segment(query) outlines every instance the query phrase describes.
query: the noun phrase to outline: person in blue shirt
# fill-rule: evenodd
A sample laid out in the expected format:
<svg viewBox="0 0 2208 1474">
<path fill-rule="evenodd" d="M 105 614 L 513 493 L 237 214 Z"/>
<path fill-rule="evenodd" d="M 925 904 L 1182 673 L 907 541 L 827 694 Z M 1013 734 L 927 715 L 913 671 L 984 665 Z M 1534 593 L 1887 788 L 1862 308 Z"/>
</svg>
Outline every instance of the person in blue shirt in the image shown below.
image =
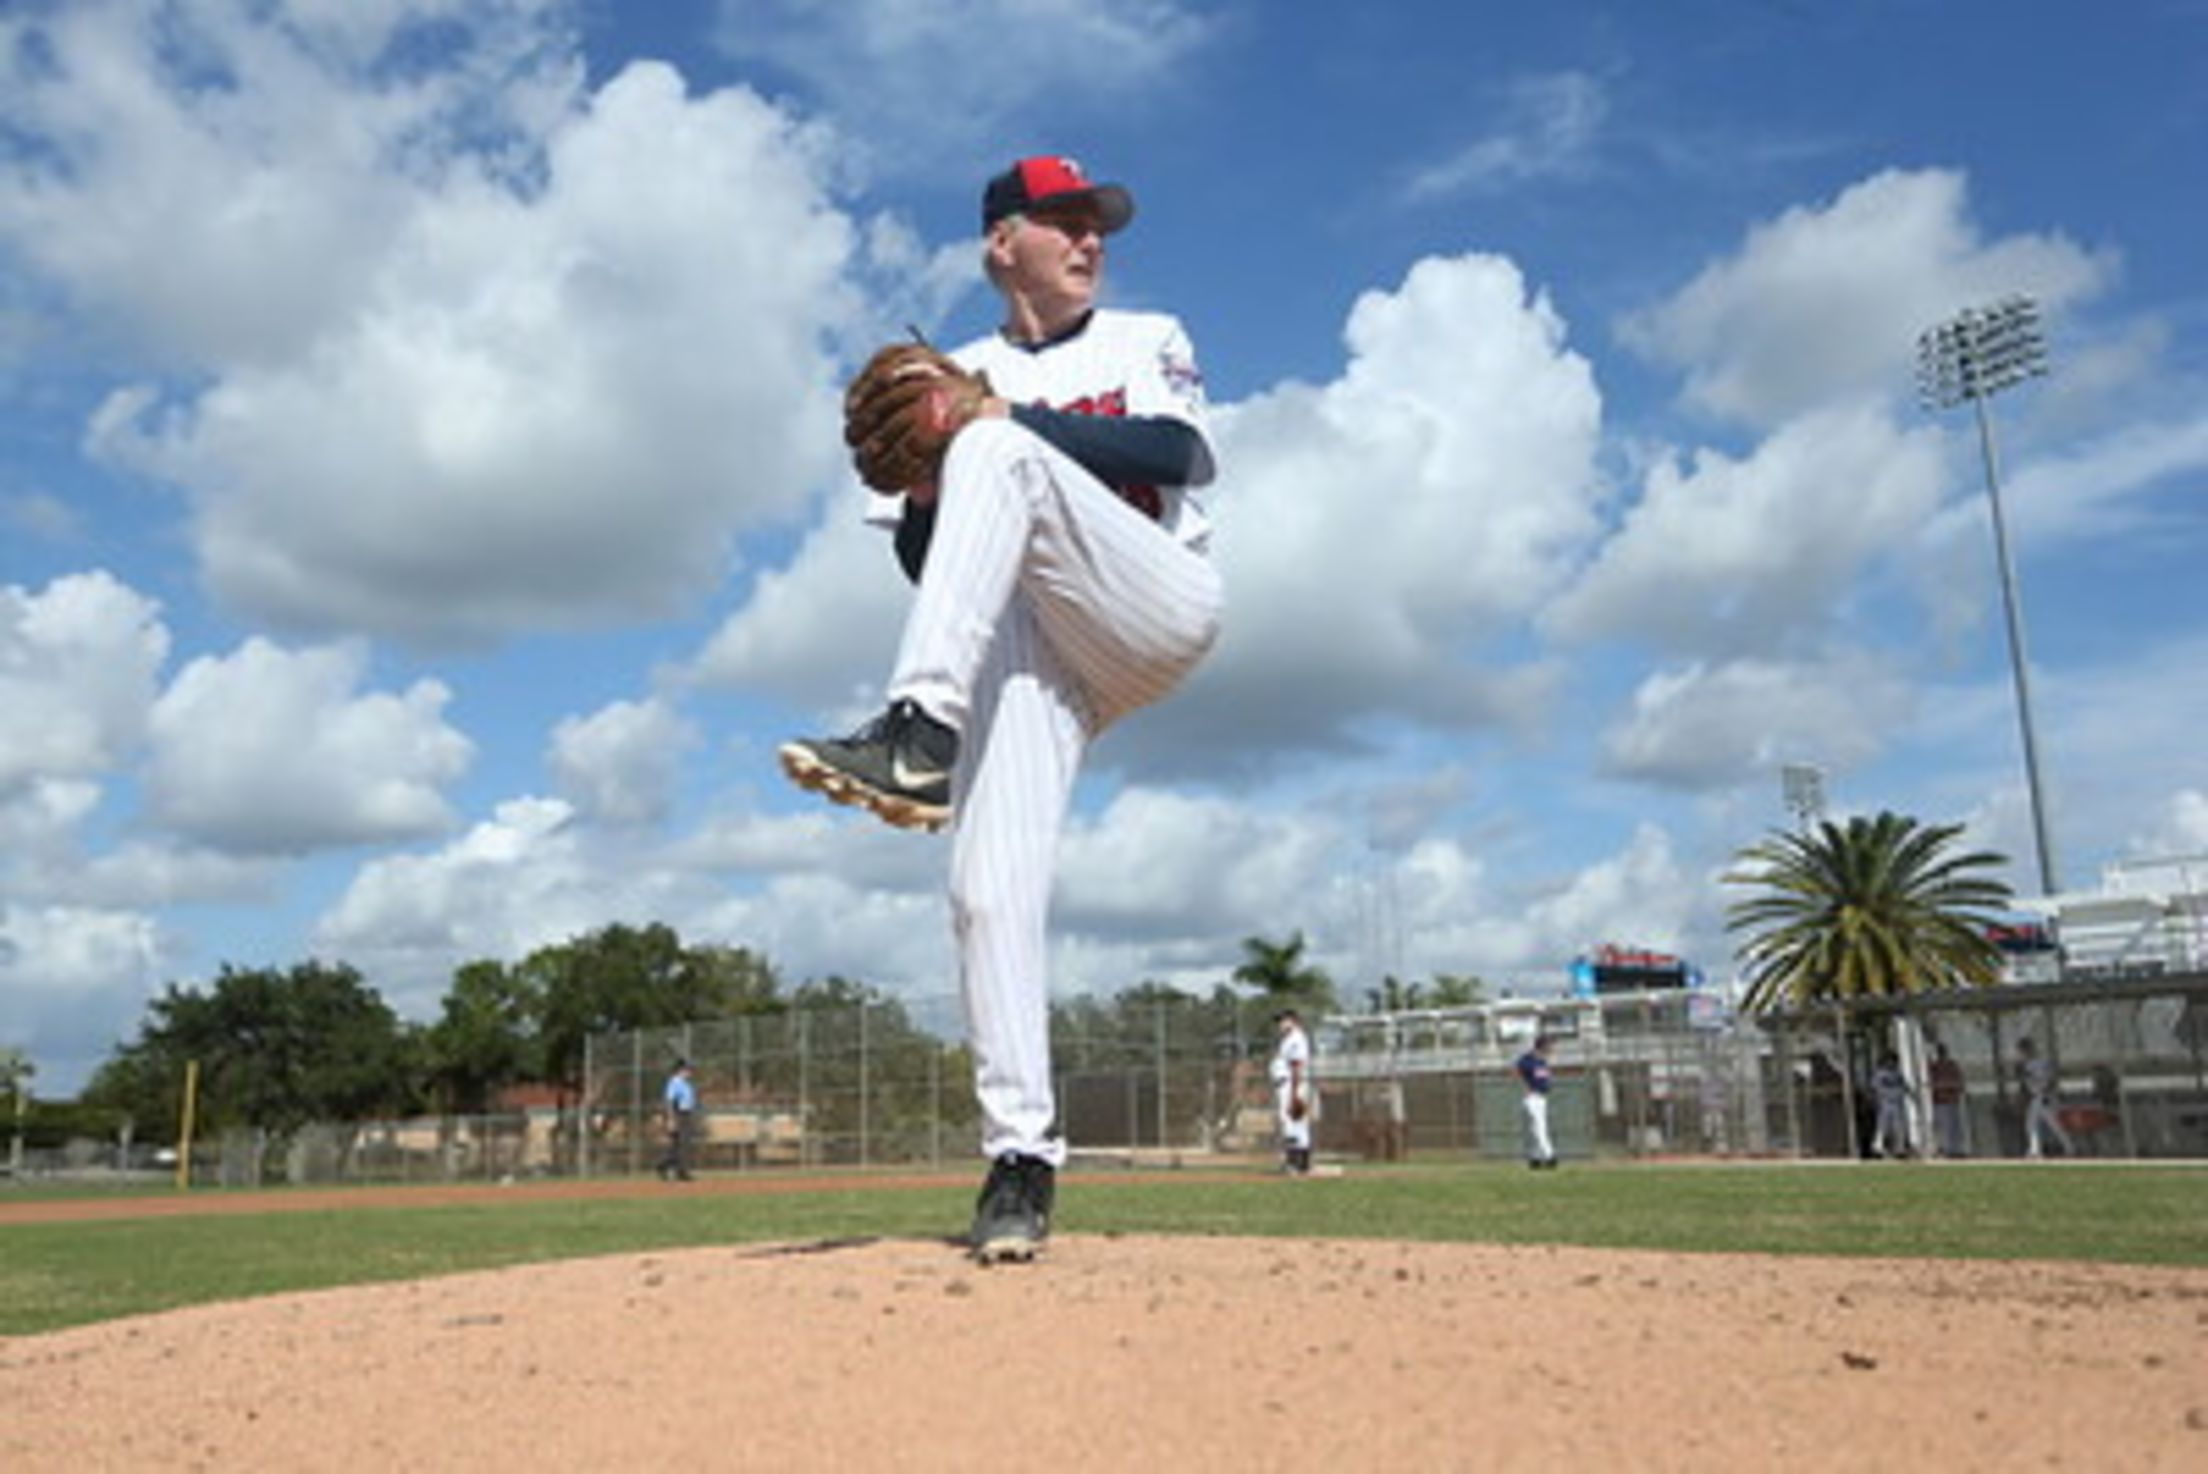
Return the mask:
<svg viewBox="0 0 2208 1474">
<path fill-rule="evenodd" d="M 663 1118 L 668 1140 L 667 1150 L 658 1165 L 658 1173 L 663 1180 L 692 1181 L 690 1161 L 697 1117 L 697 1096 L 689 1061 L 678 1058 L 666 1083 L 663 1095 Z"/>
<path fill-rule="evenodd" d="M 1554 1169 L 1558 1164 L 1549 1129 L 1548 1111 L 1552 1074 L 1548 1058 L 1551 1040 L 1545 1033 L 1535 1037 L 1530 1048 L 1517 1059 L 1515 1067 L 1523 1088 L 1522 1111 L 1526 1155 L 1529 1167 L 1536 1170 Z"/>
</svg>

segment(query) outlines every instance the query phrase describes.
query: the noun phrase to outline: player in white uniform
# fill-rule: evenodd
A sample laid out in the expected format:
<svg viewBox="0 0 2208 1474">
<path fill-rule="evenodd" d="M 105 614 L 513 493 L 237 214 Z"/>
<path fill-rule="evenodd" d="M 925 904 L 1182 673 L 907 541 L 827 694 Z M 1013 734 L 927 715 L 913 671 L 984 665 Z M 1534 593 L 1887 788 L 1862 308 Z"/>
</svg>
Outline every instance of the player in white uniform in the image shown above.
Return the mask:
<svg viewBox="0 0 2208 1474">
<path fill-rule="evenodd" d="M 1311 1049 L 1308 1035 L 1294 1009 L 1277 1014 L 1278 1042 L 1269 1067 L 1269 1078 L 1273 1086 L 1284 1168 L 1291 1175 L 1304 1176 L 1310 1174 L 1313 1126 L 1317 1113 L 1317 1095 L 1311 1071 Z"/>
<path fill-rule="evenodd" d="M 1172 316 L 1096 308 L 1106 237 L 1129 223 L 1134 204 L 1121 186 L 1091 183 L 1070 159 L 1025 158 L 989 182 L 983 198 L 984 264 L 1005 305 L 1001 329 L 951 355 L 989 377 L 993 395 L 950 443 L 937 482 L 881 502 L 894 516 L 898 558 L 918 586 L 879 718 L 847 737 L 786 743 L 780 760 L 795 781 L 865 805 L 891 823 L 925 828 L 951 821 L 950 902 L 989 1172 L 976 1208 L 972 1245 L 980 1259 L 1032 1258 L 1046 1236 L 1064 1144 L 1058 1135 L 1049 1048 L 1046 922 L 1058 840 L 1084 750 L 1110 723 L 1173 690 L 1215 641 L 1222 590 L 1207 553 L 1209 524 L 1190 490 L 1213 478 L 1202 382 L 1187 335 Z"/>
<path fill-rule="evenodd" d="M 1530 1046 L 1515 1062 L 1514 1068 L 1522 1083 L 1521 1112 L 1525 1154 L 1529 1167 L 1538 1170 L 1556 1170 L 1558 1160 L 1551 1135 L 1549 1117 L 1553 1072 L 1549 1057 L 1553 1042 L 1547 1034 L 1537 1034 Z"/>
</svg>

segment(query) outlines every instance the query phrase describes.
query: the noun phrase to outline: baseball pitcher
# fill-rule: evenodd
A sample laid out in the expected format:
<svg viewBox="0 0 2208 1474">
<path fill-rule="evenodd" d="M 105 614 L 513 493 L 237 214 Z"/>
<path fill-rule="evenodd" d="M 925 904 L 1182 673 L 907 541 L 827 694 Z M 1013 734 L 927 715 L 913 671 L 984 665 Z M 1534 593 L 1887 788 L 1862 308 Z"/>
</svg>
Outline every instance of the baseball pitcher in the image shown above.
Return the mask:
<svg viewBox="0 0 2208 1474">
<path fill-rule="evenodd" d="M 990 1170 L 977 1203 L 971 1245 L 980 1260 L 1033 1259 L 1047 1234 L 1064 1143 L 1056 1134 L 1047 1016 L 1046 920 L 1058 839 L 1086 747 L 1116 720 L 1174 690 L 1215 642 L 1222 589 L 1208 555 L 1209 523 L 1194 491 L 1214 477 L 1201 376 L 1188 335 L 1171 315 L 1098 308 L 1107 241 L 1132 220 L 1134 201 L 1121 185 L 1092 183 L 1070 158 L 1026 157 L 986 184 L 981 213 L 984 270 L 1004 302 L 999 330 L 946 356 L 916 341 L 881 349 L 847 390 L 845 439 L 915 591 L 880 716 L 849 736 L 788 742 L 779 757 L 793 782 L 905 828 L 952 827 L 949 888 L 960 978 Z"/>
</svg>

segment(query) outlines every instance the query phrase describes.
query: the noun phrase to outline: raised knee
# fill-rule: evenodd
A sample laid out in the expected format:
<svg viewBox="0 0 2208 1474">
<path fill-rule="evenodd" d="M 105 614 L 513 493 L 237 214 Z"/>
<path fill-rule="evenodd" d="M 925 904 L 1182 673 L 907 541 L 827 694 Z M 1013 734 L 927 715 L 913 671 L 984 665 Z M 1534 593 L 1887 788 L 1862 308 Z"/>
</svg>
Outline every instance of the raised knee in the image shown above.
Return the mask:
<svg viewBox="0 0 2208 1474">
<path fill-rule="evenodd" d="M 975 466 L 1005 464 L 1038 453 L 1045 443 L 1031 431 L 1009 418 L 992 418 L 975 419 L 958 433 L 946 454 L 944 474 L 947 479 Z"/>
</svg>

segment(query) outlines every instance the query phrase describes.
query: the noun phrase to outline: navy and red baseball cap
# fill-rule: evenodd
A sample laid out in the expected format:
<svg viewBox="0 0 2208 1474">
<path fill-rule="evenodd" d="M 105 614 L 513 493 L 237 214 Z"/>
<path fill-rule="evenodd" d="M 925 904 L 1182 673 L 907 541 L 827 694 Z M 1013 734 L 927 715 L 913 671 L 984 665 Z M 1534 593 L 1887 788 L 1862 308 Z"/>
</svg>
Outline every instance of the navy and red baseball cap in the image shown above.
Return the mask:
<svg viewBox="0 0 2208 1474">
<path fill-rule="evenodd" d="M 1091 183 L 1075 160 L 1062 156 L 1036 156 L 1022 159 L 988 182 L 983 198 L 982 221 L 983 231 L 1007 216 L 1044 206 L 1081 200 L 1091 203 L 1097 212 L 1101 233 L 1108 235 L 1125 227 L 1134 216 L 1134 203 L 1127 189 L 1115 183 Z"/>
</svg>

